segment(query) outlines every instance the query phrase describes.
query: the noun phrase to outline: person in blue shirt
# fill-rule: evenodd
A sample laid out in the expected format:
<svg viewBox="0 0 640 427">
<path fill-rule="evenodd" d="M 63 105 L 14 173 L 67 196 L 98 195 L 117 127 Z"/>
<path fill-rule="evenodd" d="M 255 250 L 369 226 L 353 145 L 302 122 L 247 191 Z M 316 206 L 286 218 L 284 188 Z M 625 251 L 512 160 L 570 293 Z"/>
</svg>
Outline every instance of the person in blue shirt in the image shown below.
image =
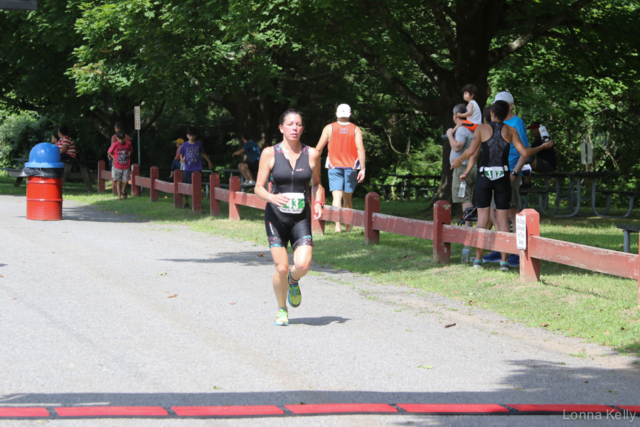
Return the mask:
<svg viewBox="0 0 640 427">
<path fill-rule="evenodd" d="M 246 181 L 245 184 L 250 185 L 255 185 L 255 178 L 258 172 L 261 153 L 261 150 L 259 145 L 251 139 L 249 135 L 244 134 L 242 135 L 243 145 L 241 149 L 233 153 L 233 157 L 247 154 L 246 155 L 246 162 L 243 156 L 243 162 L 238 164 L 238 168 Z"/>
<path fill-rule="evenodd" d="M 509 162 L 510 176 L 512 191 L 511 203 L 509 213 L 509 220 L 511 224 L 515 224 L 515 218 L 519 208 L 519 192 L 522 176 L 522 170 L 528 159 L 520 154 L 512 145 L 509 152 Z M 504 123 L 516 129 L 523 144 L 526 148 L 530 146 L 524 121 L 519 117 L 513 113 L 514 105 L 514 98 L 511 93 L 504 91 L 497 94 L 494 101 L 506 101 L 509 105 L 509 112 Z M 495 251 L 482 258 L 486 262 L 500 262 L 501 258 L 501 254 Z M 508 257 L 509 267 L 519 267 L 519 255 L 513 254 Z M 491 208 L 491 218 L 495 224 L 495 203 L 492 199 Z"/>
</svg>

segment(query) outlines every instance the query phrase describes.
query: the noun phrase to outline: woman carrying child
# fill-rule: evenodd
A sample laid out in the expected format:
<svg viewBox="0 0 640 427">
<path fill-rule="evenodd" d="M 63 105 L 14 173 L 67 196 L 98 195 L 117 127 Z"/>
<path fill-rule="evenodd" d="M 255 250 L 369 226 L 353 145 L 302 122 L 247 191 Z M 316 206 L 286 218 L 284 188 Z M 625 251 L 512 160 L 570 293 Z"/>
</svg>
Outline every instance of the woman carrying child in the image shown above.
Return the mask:
<svg viewBox="0 0 640 427">
<path fill-rule="evenodd" d="M 273 287 L 279 308 L 274 325 L 283 326 L 288 325 L 287 297 L 292 307 L 298 307 L 301 302 L 301 294 L 298 282 L 309 270 L 312 258 L 313 246 L 311 231 L 311 220 L 312 216 L 308 188 L 311 181 L 315 202 L 313 206 L 313 219 L 320 219 L 322 215 L 324 190 L 321 185 L 320 174 L 320 153 L 315 149 L 302 144 L 300 140 L 304 127 L 302 116 L 297 110 L 289 109 L 281 115 L 279 128 L 283 136 L 282 142 L 264 149 L 261 155 L 255 194 L 267 202 L 265 210 L 265 225 L 270 247 L 276 270 L 273 277 Z M 287 247 L 290 242 L 294 252 L 294 265 L 290 268 Z M 271 193 L 266 188 L 270 175 L 272 179 Z"/>
<path fill-rule="evenodd" d="M 453 160 L 451 169 L 459 168 L 463 161 L 470 159 L 465 174 L 469 172 L 479 157 L 477 178 L 475 192 L 478 216 L 476 228 L 486 228 L 489 221 L 492 193 L 495 200 L 496 208 L 496 227 L 498 231 L 509 232 L 508 217 L 511 198 L 511 188 L 509 168 L 509 152 L 511 143 L 521 155 L 527 157 L 537 154 L 541 150 L 551 148 L 553 144 L 552 140 L 535 148 L 528 148 L 524 146 L 516 130 L 512 127 L 503 123 L 509 112 L 509 104 L 504 101 L 496 101 L 491 108 L 491 122 L 478 126 L 474 133 L 474 138 L 469 148 L 459 157 Z M 476 248 L 476 258 L 474 262 L 474 267 L 482 268 L 482 248 Z M 507 253 L 502 253 L 501 270 L 508 271 Z"/>
</svg>

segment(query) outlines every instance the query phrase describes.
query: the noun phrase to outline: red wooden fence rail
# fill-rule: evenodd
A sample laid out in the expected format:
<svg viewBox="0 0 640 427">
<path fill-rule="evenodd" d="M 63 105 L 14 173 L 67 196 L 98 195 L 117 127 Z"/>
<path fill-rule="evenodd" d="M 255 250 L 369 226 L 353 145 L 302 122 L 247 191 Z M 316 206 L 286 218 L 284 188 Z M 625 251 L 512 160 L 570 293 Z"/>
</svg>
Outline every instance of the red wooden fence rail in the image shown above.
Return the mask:
<svg viewBox="0 0 640 427">
<path fill-rule="evenodd" d="M 183 195 L 192 196 L 191 206 L 193 213 L 202 213 L 202 196 L 201 173 L 195 171 L 192 175 L 192 184 L 186 184 L 182 182 L 183 176 L 183 170 L 178 170 L 174 171 L 174 183 L 166 182 L 159 179 L 159 168 L 154 166 L 150 170 L 150 177 L 141 177 L 140 172 L 139 165 L 135 164 L 132 167 L 131 186 L 133 196 L 140 196 L 140 188 L 149 188 L 150 199 L 153 203 L 159 201 L 159 192 L 170 193 L 174 195 L 174 208 L 182 208 Z M 105 180 L 111 180 L 111 172 L 105 169 L 105 161 L 98 161 L 98 192 L 105 192 Z"/>
<path fill-rule="evenodd" d="M 436 262 L 450 263 L 451 243 L 520 255 L 520 276 L 522 281 L 536 281 L 540 279 L 540 259 L 592 271 L 638 280 L 638 301 L 640 305 L 640 255 L 625 253 L 540 237 L 540 221 L 538 212 L 532 209 L 525 209 L 519 215 L 525 217 L 527 242 L 525 250 L 517 250 L 516 233 L 499 232 L 451 225 L 451 211 L 449 202 L 439 201 L 434 204 L 434 222 L 397 217 L 380 213 L 380 195 L 370 192 L 365 199 L 365 211 L 324 206 L 322 220 L 312 220 L 312 233 L 324 234 L 325 220 L 365 227 L 365 243 L 370 244 L 380 243 L 380 231 L 433 241 L 433 255 Z M 228 190 L 220 188 L 220 176 L 213 172 L 210 176 L 210 215 L 220 216 L 220 201 L 229 202 L 229 220 L 240 220 L 240 205 L 264 210 L 266 203 L 254 194 L 240 192 L 240 177 L 231 177 Z M 132 177 L 134 185 L 151 189 L 151 201 L 157 200 L 157 191 L 173 192 L 176 199 L 180 194 L 191 195 L 194 199 L 193 212 L 201 212 L 201 179 L 199 173 L 193 173 L 193 185 L 181 183 L 182 171 L 175 171 L 173 184 L 163 182 L 157 179 L 158 168 L 154 166 L 151 170 L 151 178 L 140 177 L 139 173 Z M 102 170 L 99 163 L 99 191 L 104 191 L 104 179 L 110 179 L 101 160 Z"/>
<path fill-rule="evenodd" d="M 527 227 L 527 250 L 517 250 L 516 233 L 499 232 L 481 229 L 451 225 L 451 215 L 450 204 L 445 201 L 439 201 L 434 204 L 434 222 L 416 220 L 388 215 L 380 214 L 380 195 L 370 192 L 365 198 L 365 211 L 362 211 L 324 206 L 322 220 L 313 220 L 312 229 L 313 234 L 324 234 L 325 220 L 365 227 L 365 243 L 370 244 L 379 243 L 381 231 L 429 240 L 433 240 L 433 255 L 436 262 L 450 263 L 450 244 L 455 243 L 495 251 L 520 254 L 520 275 L 522 281 L 535 281 L 540 279 L 540 259 L 592 271 L 638 280 L 638 301 L 640 305 L 640 256 L 540 237 L 540 222 L 538 212 L 532 209 L 525 209 L 519 215 L 525 216 Z M 212 214 L 220 215 L 219 202 L 231 200 L 229 194 L 235 194 L 230 203 L 229 219 L 240 220 L 240 204 L 264 210 L 265 203 L 254 194 L 239 193 L 239 177 L 234 177 L 230 183 L 230 191 L 219 188 L 219 175 L 211 174 L 211 192 Z"/>
<path fill-rule="evenodd" d="M 112 175 L 110 170 L 106 170 L 105 166 L 105 162 L 102 160 L 98 162 L 98 192 L 106 192 L 106 184 L 105 186 L 107 180 L 112 181 Z M 136 164 L 132 165 L 131 180 L 132 185 L 131 188 L 132 195 L 139 196 L 139 187 L 134 187 L 133 184 L 136 176 L 139 176 L 139 165 Z M 112 184 L 112 194 L 117 194 L 116 188 Z"/>
</svg>

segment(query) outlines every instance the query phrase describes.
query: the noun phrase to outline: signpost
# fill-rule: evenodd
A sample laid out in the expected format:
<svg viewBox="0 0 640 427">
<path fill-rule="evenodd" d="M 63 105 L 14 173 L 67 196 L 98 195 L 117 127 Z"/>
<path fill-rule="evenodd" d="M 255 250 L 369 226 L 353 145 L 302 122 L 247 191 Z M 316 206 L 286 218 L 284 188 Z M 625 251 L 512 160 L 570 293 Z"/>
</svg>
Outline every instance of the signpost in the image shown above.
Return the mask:
<svg viewBox="0 0 640 427">
<path fill-rule="evenodd" d="M 140 140 L 141 118 L 141 113 L 140 106 L 136 106 L 135 108 L 134 106 L 134 112 L 135 128 L 138 132 L 138 163 L 141 167 L 141 148 L 140 150 L 141 145 Z"/>
</svg>

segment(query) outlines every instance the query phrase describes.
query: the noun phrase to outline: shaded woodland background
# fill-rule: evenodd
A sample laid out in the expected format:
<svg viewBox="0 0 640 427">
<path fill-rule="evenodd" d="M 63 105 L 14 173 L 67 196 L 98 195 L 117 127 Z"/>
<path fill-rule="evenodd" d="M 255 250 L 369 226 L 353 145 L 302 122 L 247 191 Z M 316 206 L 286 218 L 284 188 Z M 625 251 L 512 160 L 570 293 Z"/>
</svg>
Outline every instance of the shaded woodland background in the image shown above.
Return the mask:
<svg viewBox="0 0 640 427">
<path fill-rule="evenodd" d="M 143 169 L 153 165 L 167 168 L 176 149 L 171 141 L 184 136 L 187 125 L 195 125 L 216 168 L 236 165 L 230 154 L 239 148 L 241 132 L 247 131 L 264 147 L 279 141 L 278 116 L 290 106 L 303 110 L 307 127 L 302 142 L 315 147 L 323 126 L 334 120 L 336 105 L 348 102 L 354 111 L 352 121 L 363 128 L 367 153 L 367 181 L 358 191 L 372 190 L 394 173 L 441 174 L 440 198 L 450 199 L 449 147 L 440 136 L 452 125 L 451 109 L 462 101 L 461 87 L 472 82 L 480 89 L 477 99 L 481 107 L 501 90 L 509 90 L 516 98 L 516 112 L 526 123 L 539 122 L 546 124 L 556 144 L 561 170 L 581 170 L 579 145 L 585 141 L 594 143 L 594 169 L 623 172 L 615 186 L 639 191 L 640 59 L 640 1 L 540 0 L 431 0 L 338 2 L 334 0 L 222 0 L 214 2 L 199 0 L 112 0 L 108 1 L 46 0 L 33 12 L 0 11 L 0 165 L 8 166 L 14 157 L 27 156 L 33 144 L 50 139 L 50 134 L 63 122 L 71 128 L 81 159 L 104 160 L 115 121 L 123 121 L 135 142 L 137 136 L 133 129 L 133 106 L 142 105 L 143 126 L 141 137 Z"/>
</svg>

